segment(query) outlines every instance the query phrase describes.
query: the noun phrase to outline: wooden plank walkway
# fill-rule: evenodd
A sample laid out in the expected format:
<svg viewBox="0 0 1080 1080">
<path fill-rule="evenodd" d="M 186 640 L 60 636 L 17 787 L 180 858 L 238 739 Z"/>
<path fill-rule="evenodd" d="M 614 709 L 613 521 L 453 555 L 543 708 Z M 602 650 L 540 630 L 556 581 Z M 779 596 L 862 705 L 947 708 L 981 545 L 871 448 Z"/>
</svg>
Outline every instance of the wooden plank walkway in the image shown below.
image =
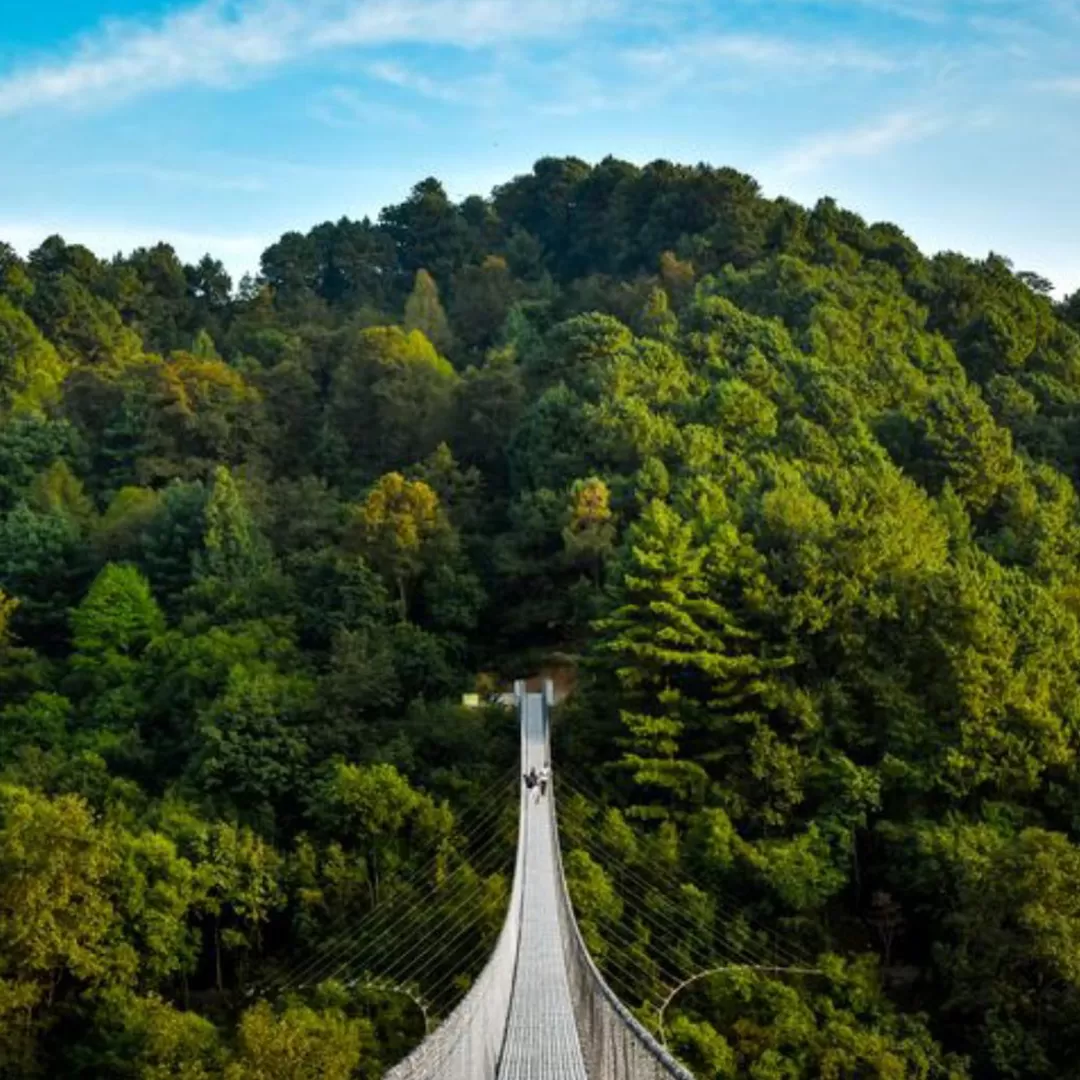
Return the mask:
<svg viewBox="0 0 1080 1080">
<path fill-rule="evenodd" d="M 530 793 L 525 826 L 526 859 L 521 918 L 521 937 L 506 1039 L 498 1075 L 499 1080 L 587 1080 L 569 988 L 559 921 L 552 807 L 549 787 L 548 796 L 535 801 Z M 543 694 L 527 694 L 524 707 L 525 768 L 543 768 L 547 751 Z"/>
</svg>

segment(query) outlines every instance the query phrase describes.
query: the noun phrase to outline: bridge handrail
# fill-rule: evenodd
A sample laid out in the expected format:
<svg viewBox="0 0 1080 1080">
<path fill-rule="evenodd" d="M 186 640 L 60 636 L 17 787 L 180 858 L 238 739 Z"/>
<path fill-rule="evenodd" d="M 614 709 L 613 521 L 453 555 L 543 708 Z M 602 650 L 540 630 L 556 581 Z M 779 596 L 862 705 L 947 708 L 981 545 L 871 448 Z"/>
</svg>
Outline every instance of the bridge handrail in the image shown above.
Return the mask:
<svg viewBox="0 0 1080 1080">
<path fill-rule="evenodd" d="M 664 1080 L 695 1080 L 694 1076 L 668 1052 L 632 1013 L 609 986 L 592 957 L 582 935 L 572 908 L 558 835 L 555 795 L 556 783 L 553 775 L 549 796 L 552 800 L 551 826 L 554 833 L 556 871 L 565 961 L 589 1080 Z M 545 695 L 545 720 L 547 737 L 550 743 L 550 697 Z"/>
</svg>

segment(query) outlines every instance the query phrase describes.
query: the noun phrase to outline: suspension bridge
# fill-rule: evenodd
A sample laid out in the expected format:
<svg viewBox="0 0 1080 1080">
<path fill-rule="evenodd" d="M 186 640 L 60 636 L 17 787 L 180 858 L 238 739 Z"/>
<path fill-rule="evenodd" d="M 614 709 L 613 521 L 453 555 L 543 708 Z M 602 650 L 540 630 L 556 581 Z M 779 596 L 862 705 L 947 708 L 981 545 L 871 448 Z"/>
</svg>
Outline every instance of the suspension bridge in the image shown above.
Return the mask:
<svg viewBox="0 0 1080 1080">
<path fill-rule="evenodd" d="M 608 986 L 588 953 L 574 916 L 563 875 L 554 808 L 554 784 L 542 798 L 521 787 L 517 855 L 506 920 L 490 960 L 465 998 L 443 1024 L 387 1075 L 386 1080 L 659 1080 L 666 1078 L 692 1080 L 691 1074 L 673 1059 L 634 1018 Z M 541 693 L 529 693 L 521 681 L 514 686 L 521 727 L 521 772 L 542 768 L 549 760 L 549 710 L 553 699 L 550 682 Z"/>
<path fill-rule="evenodd" d="M 538 694 L 519 681 L 512 696 L 520 724 L 521 760 L 512 782 L 518 792 L 517 841 L 505 918 L 490 954 L 479 953 L 491 939 L 477 933 L 484 916 L 484 892 L 466 867 L 436 871 L 450 902 L 437 909 L 422 884 L 431 867 L 420 872 L 415 901 L 404 904 L 404 915 L 420 923 L 404 946 L 399 931 L 400 906 L 392 903 L 368 925 L 324 942 L 318 958 L 276 985 L 278 991 L 309 988 L 360 970 L 399 973 L 347 980 L 345 985 L 406 994 L 423 1013 L 428 1036 L 383 1077 L 389 1080 L 693 1080 L 692 1074 L 645 1028 L 611 988 L 588 949 L 573 910 L 564 874 L 556 811 L 556 791 L 573 788 L 565 775 L 540 798 L 521 784 L 521 775 L 550 762 L 551 682 Z M 736 970 L 816 975 L 802 953 L 778 941 L 766 927 L 749 928 L 733 908 L 725 912 L 723 897 L 709 897 L 726 929 L 723 939 L 710 938 L 677 901 L 660 899 L 641 871 L 622 866 L 624 891 L 639 897 L 635 917 L 663 958 L 648 964 L 641 959 L 640 942 L 613 926 L 614 948 L 606 951 L 604 963 L 628 987 L 653 986 L 656 1025 L 662 1033 L 665 1009 L 682 990 L 701 979 Z M 469 991 L 454 1005 L 457 976 L 433 973 L 479 966 L 483 955 L 487 958 Z M 598 863 L 605 860 L 601 840 L 580 834 L 572 841 Z M 489 825 L 499 816 L 506 789 L 499 785 L 483 801 Z M 477 842 L 472 859 L 482 867 L 500 845 L 498 835 Z M 663 942 L 679 943 L 665 952 Z"/>
</svg>

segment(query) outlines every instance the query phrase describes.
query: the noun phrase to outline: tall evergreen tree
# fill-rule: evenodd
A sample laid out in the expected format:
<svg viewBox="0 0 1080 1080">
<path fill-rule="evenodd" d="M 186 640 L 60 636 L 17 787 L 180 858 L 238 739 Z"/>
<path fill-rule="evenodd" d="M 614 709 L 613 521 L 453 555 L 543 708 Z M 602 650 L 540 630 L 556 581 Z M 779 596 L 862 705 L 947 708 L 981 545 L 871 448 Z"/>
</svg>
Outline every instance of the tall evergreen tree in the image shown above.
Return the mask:
<svg viewBox="0 0 1080 1080">
<path fill-rule="evenodd" d="M 453 339 L 448 318 L 440 300 L 438 287 L 431 275 L 424 269 L 419 269 L 416 274 L 413 289 L 405 304 L 404 325 L 407 330 L 420 330 L 441 354 L 447 354 L 452 349 Z"/>
</svg>

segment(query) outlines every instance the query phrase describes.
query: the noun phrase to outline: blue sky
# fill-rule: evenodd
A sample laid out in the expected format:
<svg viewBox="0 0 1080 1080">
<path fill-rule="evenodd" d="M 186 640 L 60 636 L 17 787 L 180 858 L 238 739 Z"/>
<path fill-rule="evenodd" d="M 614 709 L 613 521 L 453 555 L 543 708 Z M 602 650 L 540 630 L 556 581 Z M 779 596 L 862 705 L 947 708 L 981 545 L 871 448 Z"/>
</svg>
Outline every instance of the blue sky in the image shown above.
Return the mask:
<svg viewBox="0 0 1080 1080">
<path fill-rule="evenodd" d="M 597 160 L 609 153 L 641 163 L 655 158 L 731 165 L 755 175 L 768 194 L 786 194 L 807 204 L 828 193 L 872 220 L 894 220 L 927 250 L 999 251 L 1071 292 L 1080 282 L 1080 0 L 491 0 L 23 0 L 6 6 L 0 32 L 0 236 L 25 251 L 54 231 L 105 254 L 166 238 L 189 260 L 209 249 L 236 274 L 257 269 L 259 252 L 282 232 L 344 215 L 375 214 L 424 176 L 437 175 L 454 196 L 486 192 L 548 153 Z"/>
</svg>

